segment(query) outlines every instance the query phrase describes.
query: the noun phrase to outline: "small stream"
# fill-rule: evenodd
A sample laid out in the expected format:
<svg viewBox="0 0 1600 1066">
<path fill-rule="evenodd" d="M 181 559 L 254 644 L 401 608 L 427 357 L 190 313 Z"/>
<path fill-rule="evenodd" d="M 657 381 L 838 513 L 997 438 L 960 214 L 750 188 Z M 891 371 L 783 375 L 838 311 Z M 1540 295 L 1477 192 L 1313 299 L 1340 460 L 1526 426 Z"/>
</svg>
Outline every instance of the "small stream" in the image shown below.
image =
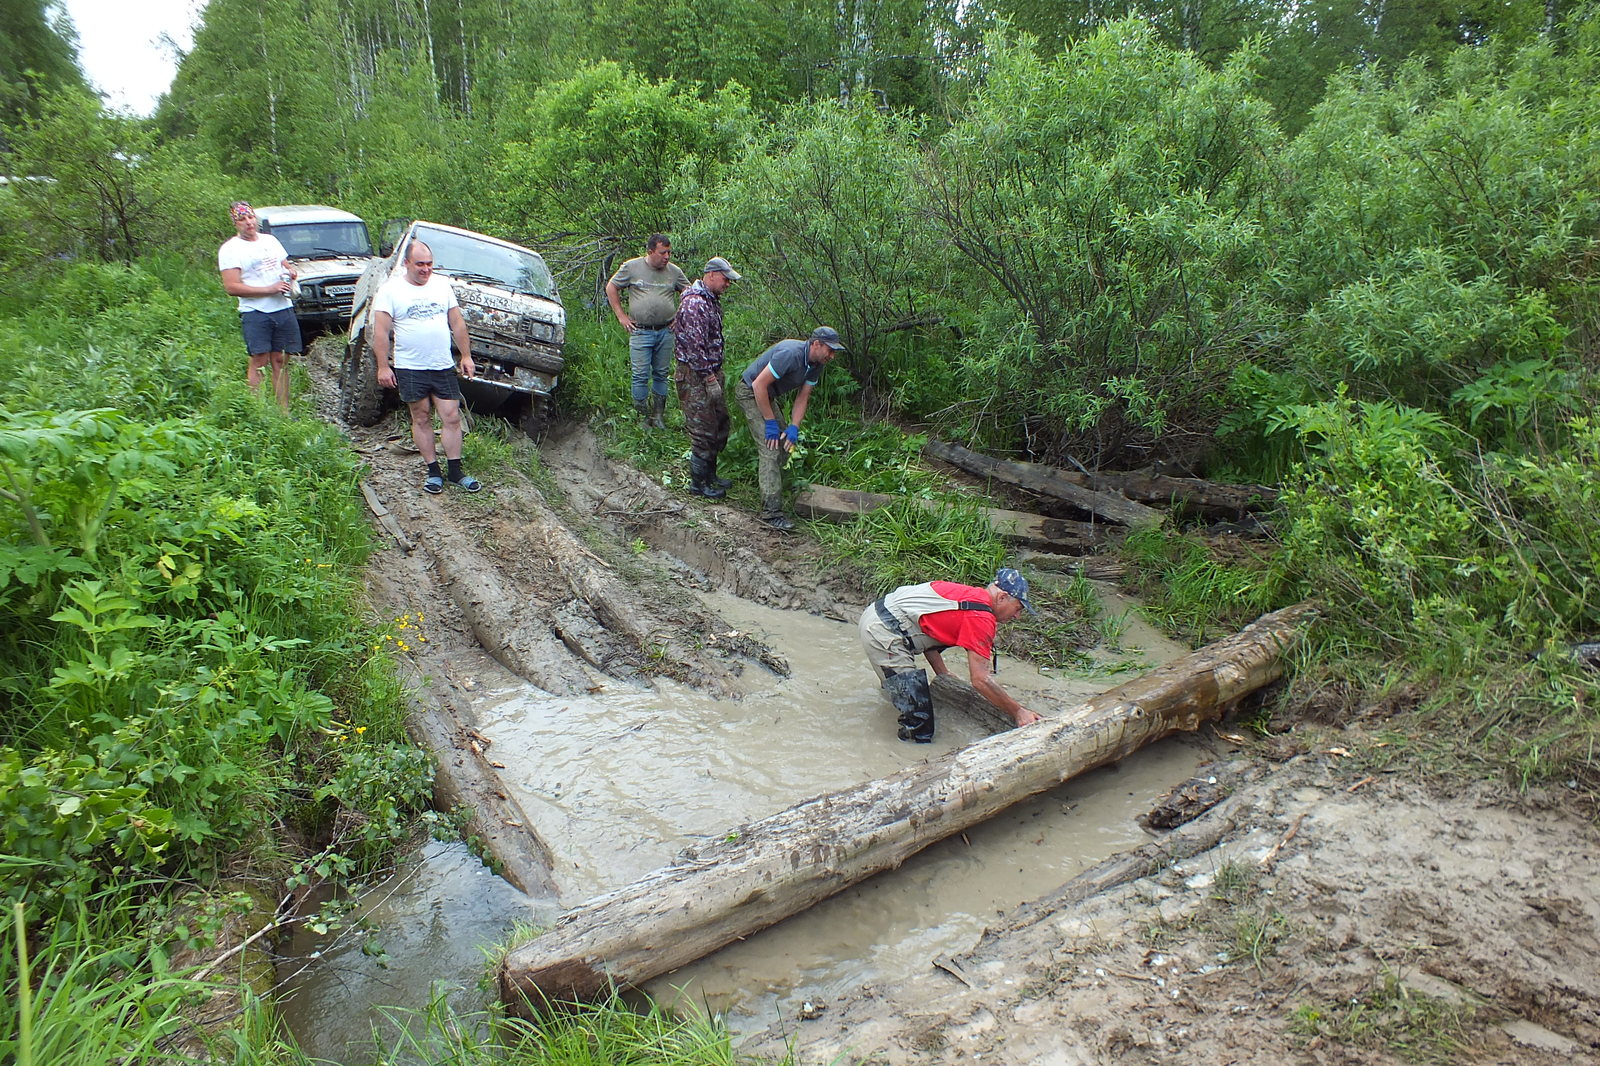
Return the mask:
<svg viewBox="0 0 1600 1066">
<path fill-rule="evenodd" d="M 941 716 L 936 743 L 916 747 L 895 738 L 895 714 L 880 697 L 852 625 L 714 594 L 704 597 L 735 632 L 765 639 L 793 668 L 787 680 L 753 662 L 746 667 L 742 700 L 717 700 L 670 681 L 651 689 L 617 688 L 582 698 L 553 698 L 525 687 L 480 693 L 473 708 L 505 778 L 555 856 L 561 909 L 622 886 L 669 862 L 678 852 L 815 795 L 884 776 L 987 735 L 983 726 L 954 713 Z M 722 1014 L 734 1033 L 754 1031 L 865 984 L 892 983 L 974 943 L 991 919 L 1052 890 L 1091 864 L 1149 839 L 1133 820 L 1164 792 L 1191 775 L 1203 756 L 1191 740 L 1171 737 L 1112 767 L 1093 771 L 927 849 L 906 864 L 646 986 L 657 999 L 695 1004 Z M 549 924 L 559 909 L 548 902 L 537 906 L 490 873 L 460 845 L 432 844 L 399 875 L 368 893 L 360 911 L 373 930 L 320 939 L 304 932 L 285 952 L 299 961 L 282 1010 L 307 1054 L 334 1062 L 350 1062 L 352 1042 L 370 1050 L 372 1025 L 387 1026 L 376 1005 L 421 1008 L 439 988 L 459 1010 L 483 1004 L 484 947 L 504 941 L 516 922 Z M 1025 703 L 1036 693 L 1070 703 L 1118 683 L 1055 676 L 1003 659 L 999 679 Z M 1122 646 L 1152 668 L 1185 652 L 1129 614 Z M 964 677 L 964 652 L 946 654 L 953 672 Z M 1127 606 L 1108 594 L 1112 611 Z"/>
</svg>

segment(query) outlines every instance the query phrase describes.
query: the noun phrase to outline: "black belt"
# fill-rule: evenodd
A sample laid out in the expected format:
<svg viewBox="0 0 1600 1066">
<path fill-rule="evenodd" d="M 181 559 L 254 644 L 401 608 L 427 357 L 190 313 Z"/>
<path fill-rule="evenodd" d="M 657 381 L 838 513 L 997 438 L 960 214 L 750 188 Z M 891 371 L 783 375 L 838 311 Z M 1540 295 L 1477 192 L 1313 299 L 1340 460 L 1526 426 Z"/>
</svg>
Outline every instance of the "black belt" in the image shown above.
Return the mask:
<svg viewBox="0 0 1600 1066">
<path fill-rule="evenodd" d="M 916 653 L 915 643 L 903 624 L 887 607 L 883 598 L 879 598 L 873 605 L 882 623 L 902 639 L 910 651 Z"/>
</svg>

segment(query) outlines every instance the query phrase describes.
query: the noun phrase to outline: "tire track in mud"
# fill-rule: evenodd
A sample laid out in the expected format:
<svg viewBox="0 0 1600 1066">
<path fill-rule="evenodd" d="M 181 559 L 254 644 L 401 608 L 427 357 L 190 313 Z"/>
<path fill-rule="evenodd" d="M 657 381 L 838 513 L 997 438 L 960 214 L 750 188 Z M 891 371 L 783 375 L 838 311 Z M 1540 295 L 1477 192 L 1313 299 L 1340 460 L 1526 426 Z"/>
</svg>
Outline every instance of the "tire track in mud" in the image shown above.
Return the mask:
<svg viewBox="0 0 1600 1066">
<path fill-rule="evenodd" d="M 767 605 L 846 617 L 849 607 L 841 605 L 814 563 L 814 546 L 797 537 L 781 538 L 735 507 L 687 501 L 634 468 L 605 459 L 594 436 L 582 427 L 564 426 L 541 446 L 541 460 L 559 493 L 556 502 L 518 470 L 477 470 L 486 487 L 480 496 L 426 496 L 419 490 L 419 461 L 394 420 L 370 428 L 342 427 L 367 463 L 366 479 L 416 547 L 408 553 L 388 539 L 372 560 L 370 582 L 377 605 L 404 613 L 447 592 L 456 612 L 433 638 L 438 647 L 472 643 L 530 684 L 554 695 L 574 695 L 612 682 L 648 686 L 650 676 L 663 675 L 723 697 L 739 698 L 737 678 L 751 659 L 707 638 L 729 626 L 682 591 L 682 585 L 719 588 Z M 310 362 L 322 417 L 334 420 L 338 337 L 320 339 Z M 644 541 L 649 553 L 636 555 L 633 542 Z"/>
<path fill-rule="evenodd" d="M 434 753 L 440 777 L 435 799 L 441 809 L 468 808 L 466 832 L 481 842 L 496 870 L 539 901 L 558 899 L 548 848 L 505 786 L 471 709 L 473 692 L 526 684 L 557 697 L 602 692 L 615 686 L 650 687 L 655 676 L 667 676 L 721 698 L 740 698 L 740 676 L 753 666 L 783 672 L 782 657 L 754 638 L 726 639 L 731 627 L 684 588 L 719 588 L 767 605 L 847 617 L 847 611 L 824 581 L 841 579 L 847 600 L 859 598 L 847 575 L 821 573 L 814 545 L 800 537 L 779 537 L 738 508 L 686 500 L 630 466 L 609 461 L 587 428 L 562 425 L 540 445 L 541 466 L 550 476 L 553 496 L 516 469 L 473 469 L 486 488 L 476 495 L 422 493 L 420 459 L 410 447 L 408 426 L 398 415 L 369 428 L 344 426 L 337 418 L 342 335 L 313 343 L 308 358 L 318 416 L 342 428 L 365 463 L 364 480 L 407 538 L 403 544 L 377 525 L 380 542 L 366 573 L 369 599 L 377 617 L 417 617 L 426 636 L 408 651 L 412 736 Z"/>
</svg>

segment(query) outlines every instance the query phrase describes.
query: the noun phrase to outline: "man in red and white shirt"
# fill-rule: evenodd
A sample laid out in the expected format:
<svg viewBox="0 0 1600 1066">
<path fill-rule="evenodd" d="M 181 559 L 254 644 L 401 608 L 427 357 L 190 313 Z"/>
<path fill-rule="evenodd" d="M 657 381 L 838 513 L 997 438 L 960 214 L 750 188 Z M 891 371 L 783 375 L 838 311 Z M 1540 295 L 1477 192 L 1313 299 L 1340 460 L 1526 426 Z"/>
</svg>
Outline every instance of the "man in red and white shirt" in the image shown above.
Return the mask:
<svg viewBox="0 0 1600 1066">
<path fill-rule="evenodd" d="M 1032 614 L 1027 582 L 1016 569 L 1002 568 L 990 584 L 984 588 L 943 581 L 901 586 L 866 608 L 860 620 L 860 637 L 869 662 L 882 679 L 882 688 L 899 713 L 899 738 L 922 743 L 933 740 L 934 718 L 928 677 L 916 664 L 916 655 L 924 656 L 937 675 L 949 673 L 941 652 L 950 647 L 962 647 L 967 653 L 971 686 L 995 707 L 1010 716 L 1019 728 L 1041 718 L 1009 695 L 990 671 L 997 623 L 1012 620 L 1025 610 Z"/>
</svg>

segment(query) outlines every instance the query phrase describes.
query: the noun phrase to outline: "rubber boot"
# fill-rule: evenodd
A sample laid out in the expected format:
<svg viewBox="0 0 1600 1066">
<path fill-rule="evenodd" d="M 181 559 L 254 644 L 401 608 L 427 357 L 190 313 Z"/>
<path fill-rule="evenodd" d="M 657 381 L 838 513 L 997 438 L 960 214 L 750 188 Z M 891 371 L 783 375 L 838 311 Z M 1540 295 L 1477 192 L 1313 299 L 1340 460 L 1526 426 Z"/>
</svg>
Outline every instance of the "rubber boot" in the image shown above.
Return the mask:
<svg viewBox="0 0 1600 1066">
<path fill-rule="evenodd" d="M 713 479 L 714 471 L 712 461 L 698 455 L 690 454 L 691 494 L 711 499 L 719 499 L 725 496 L 725 490 L 716 484 Z"/>
<path fill-rule="evenodd" d="M 773 528 L 786 533 L 793 532 L 795 527 L 793 522 L 784 511 L 781 496 L 763 497 L 763 510 L 760 516 L 762 521 Z"/>
<path fill-rule="evenodd" d="M 732 480 L 718 476 L 717 469 L 720 456 L 712 456 L 708 462 L 708 483 L 713 485 L 725 491 L 733 485 Z"/>
<path fill-rule="evenodd" d="M 646 400 L 640 399 L 635 399 L 633 403 L 635 411 L 639 415 L 641 423 L 647 428 L 652 428 L 649 408 Z"/>
<path fill-rule="evenodd" d="M 884 680 L 881 687 L 899 714 L 898 738 L 918 743 L 928 743 L 933 740 L 935 725 L 930 686 L 925 672 L 920 670 L 904 670 L 893 674 Z"/>
<path fill-rule="evenodd" d="M 659 429 L 665 429 L 664 412 L 666 404 L 666 395 L 652 395 L 647 422 L 650 428 Z"/>
</svg>

